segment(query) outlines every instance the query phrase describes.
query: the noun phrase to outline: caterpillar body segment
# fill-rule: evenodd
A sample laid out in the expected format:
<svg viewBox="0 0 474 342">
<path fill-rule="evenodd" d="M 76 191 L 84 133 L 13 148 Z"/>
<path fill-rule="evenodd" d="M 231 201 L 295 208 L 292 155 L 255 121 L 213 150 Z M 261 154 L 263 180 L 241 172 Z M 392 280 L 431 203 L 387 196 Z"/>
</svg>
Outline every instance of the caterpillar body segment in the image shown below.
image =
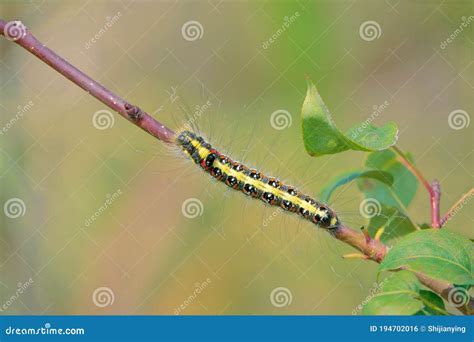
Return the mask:
<svg viewBox="0 0 474 342">
<path fill-rule="evenodd" d="M 325 205 L 318 202 L 311 197 L 302 193 L 292 186 L 284 184 L 276 178 L 267 176 L 257 170 L 248 167 L 236 161 L 219 152 L 215 149 L 201 137 L 188 130 L 184 130 L 176 134 L 176 144 L 184 151 L 186 155 L 202 168 L 204 171 L 233 189 L 238 190 L 250 197 L 259 199 L 268 204 L 273 206 L 277 206 L 290 213 L 296 213 L 303 218 L 322 228 L 329 229 L 333 229 L 339 227 L 339 221 L 335 213 Z"/>
</svg>

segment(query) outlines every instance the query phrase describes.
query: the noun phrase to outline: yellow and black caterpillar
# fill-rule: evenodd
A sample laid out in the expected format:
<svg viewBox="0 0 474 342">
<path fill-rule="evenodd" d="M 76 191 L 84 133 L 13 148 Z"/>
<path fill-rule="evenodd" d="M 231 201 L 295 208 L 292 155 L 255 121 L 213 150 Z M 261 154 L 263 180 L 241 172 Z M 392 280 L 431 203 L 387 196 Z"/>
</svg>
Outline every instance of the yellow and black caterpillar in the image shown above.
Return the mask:
<svg viewBox="0 0 474 342">
<path fill-rule="evenodd" d="M 322 228 L 333 229 L 339 227 L 339 221 L 335 213 L 329 208 L 323 204 L 319 203 L 312 198 L 298 191 L 295 187 L 284 184 L 277 179 L 272 177 L 268 177 L 259 172 L 229 158 L 216 150 L 201 137 L 188 130 L 183 130 L 176 135 L 176 142 L 186 154 L 189 157 L 205 171 L 218 180 L 221 181 L 231 188 L 241 191 L 248 196 L 261 199 L 264 202 L 273 206 L 277 206 L 288 212 L 296 213 L 305 219 Z"/>
</svg>

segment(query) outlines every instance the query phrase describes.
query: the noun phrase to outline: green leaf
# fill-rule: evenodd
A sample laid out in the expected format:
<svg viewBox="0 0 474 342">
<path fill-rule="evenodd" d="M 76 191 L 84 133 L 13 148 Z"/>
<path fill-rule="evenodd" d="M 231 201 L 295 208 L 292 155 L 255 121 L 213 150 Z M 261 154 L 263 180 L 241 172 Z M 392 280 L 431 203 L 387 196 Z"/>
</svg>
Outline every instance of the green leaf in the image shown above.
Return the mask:
<svg viewBox="0 0 474 342">
<path fill-rule="evenodd" d="M 395 153 L 389 149 L 385 151 L 370 153 L 365 164 L 367 168 L 390 173 L 393 178 L 393 186 L 389 188 L 385 184 L 368 180 L 361 180 L 357 182 L 360 190 L 364 192 L 367 198 L 374 198 L 384 205 L 398 208 L 403 213 L 406 207 L 411 203 L 416 193 L 418 185 L 418 180 L 403 164 L 398 161 Z"/>
<path fill-rule="evenodd" d="M 431 291 L 425 290 L 420 290 L 419 294 L 420 296 L 420 300 L 423 302 L 425 307 L 423 309 L 416 313 L 416 315 L 444 315 L 448 314 L 445 308 L 444 302 L 442 298 L 437 294 Z"/>
<path fill-rule="evenodd" d="M 329 154 L 333 154 L 351 149 L 359 151 L 378 151 L 386 149 L 396 143 L 398 136 L 398 128 L 395 123 L 388 123 L 379 128 L 369 123 L 364 123 L 357 125 L 352 128 L 345 134 L 338 129 L 328 109 L 319 94 L 316 87 L 313 83 L 308 82 L 308 88 L 307 93 L 302 110 L 302 118 L 303 138 L 306 151 L 313 156 L 319 156 Z"/>
<path fill-rule="evenodd" d="M 368 225 L 368 230 L 371 236 L 374 236 L 378 229 L 384 227 L 385 231 L 380 240 L 385 243 L 392 244 L 397 240 L 406 235 L 416 230 L 415 226 L 407 216 L 394 207 L 389 207 L 382 205 L 380 207 L 380 213 L 371 218 Z"/>
<path fill-rule="evenodd" d="M 416 313 L 423 309 L 424 305 L 420 298 L 419 292 L 421 287 L 420 283 L 415 275 L 406 271 L 401 271 L 392 274 L 380 283 L 379 292 L 374 295 L 367 304 L 364 305 L 362 313 L 366 315 L 411 315 Z"/>
<path fill-rule="evenodd" d="M 474 244 L 462 236 L 453 233 L 443 229 L 430 229 L 415 232 L 408 235 L 403 238 L 391 249 L 382 262 L 379 267 L 379 272 L 387 270 L 394 270 L 402 268 L 408 270 L 420 272 L 430 277 L 441 280 L 460 285 L 470 285 L 474 284 Z"/>
<path fill-rule="evenodd" d="M 350 171 L 340 175 L 332 179 L 321 192 L 320 197 L 321 201 L 326 203 L 329 201 L 330 197 L 335 190 L 339 187 L 352 181 L 358 178 L 369 178 L 378 180 L 390 186 L 392 185 L 393 181 L 393 177 L 387 172 L 372 170 L 358 170 L 354 171 Z"/>
</svg>

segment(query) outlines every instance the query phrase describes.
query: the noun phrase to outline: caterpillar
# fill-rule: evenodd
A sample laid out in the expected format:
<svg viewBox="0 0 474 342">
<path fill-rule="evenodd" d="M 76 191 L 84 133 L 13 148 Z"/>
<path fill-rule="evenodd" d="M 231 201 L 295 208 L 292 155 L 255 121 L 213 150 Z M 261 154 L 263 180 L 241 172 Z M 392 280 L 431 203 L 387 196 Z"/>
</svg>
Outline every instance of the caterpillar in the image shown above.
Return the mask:
<svg viewBox="0 0 474 342">
<path fill-rule="evenodd" d="M 198 165 L 207 173 L 216 179 L 222 182 L 232 189 L 239 190 L 249 197 L 259 199 L 272 206 L 276 206 L 290 213 L 295 213 L 319 227 L 327 229 L 333 229 L 338 228 L 340 224 L 337 216 L 330 208 L 323 204 L 319 203 L 311 197 L 302 193 L 293 186 L 284 184 L 276 178 L 267 176 L 255 169 L 248 167 L 237 161 L 234 161 L 225 155 L 219 152 L 201 137 L 188 130 L 182 130 L 176 134 L 175 142 L 194 163 Z"/>
</svg>

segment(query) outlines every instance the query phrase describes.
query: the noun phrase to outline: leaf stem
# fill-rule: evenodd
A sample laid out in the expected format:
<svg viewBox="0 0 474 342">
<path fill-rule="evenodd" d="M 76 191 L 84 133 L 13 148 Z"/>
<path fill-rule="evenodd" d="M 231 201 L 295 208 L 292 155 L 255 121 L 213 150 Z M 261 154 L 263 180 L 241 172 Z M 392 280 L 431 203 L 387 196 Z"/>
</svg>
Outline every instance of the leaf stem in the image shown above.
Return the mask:
<svg viewBox="0 0 474 342">
<path fill-rule="evenodd" d="M 396 153 L 400 161 L 407 169 L 411 171 L 414 176 L 422 183 L 427 190 L 429 194 L 430 198 L 431 214 L 431 226 L 436 229 L 438 229 L 441 227 L 440 212 L 440 199 L 441 193 L 439 181 L 435 180 L 430 184 L 419 170 L 408 160 L 403 152 L 396 146 L 392 146 L 392 150 Z"/>
</svg>

